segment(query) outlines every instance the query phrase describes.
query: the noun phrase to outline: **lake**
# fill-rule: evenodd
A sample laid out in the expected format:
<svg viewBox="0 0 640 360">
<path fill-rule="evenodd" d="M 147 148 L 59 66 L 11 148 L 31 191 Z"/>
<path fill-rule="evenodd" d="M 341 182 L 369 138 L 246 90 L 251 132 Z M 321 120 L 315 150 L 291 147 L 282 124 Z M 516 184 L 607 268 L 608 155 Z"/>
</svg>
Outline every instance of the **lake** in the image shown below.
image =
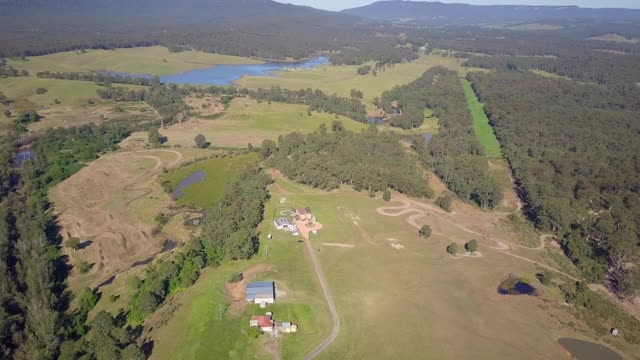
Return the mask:
<svg viewBox="0 0 640 360">
<path fill-rule="evenodd" d="M 206 85 L 230 85 L 235 81 L 245 76 L 273 76 L 273 72 L 277 71 L 295 69 L 312 69 L 320 66 L 329 64 L 329 58 L 324 56 L 321 56 L 310 59 L 297 62 L 269 62 L 261 64 L 235 65 L 217 65 L 212 67 L 194 70 L 165 76 L 159 76 L 161 81 L 167 83 L 183 84 Z M 150 75 L 134 74 L 115 72 L 108 72 L 108 74 L 136 77 L 141 77 L 150 78 Z"/>
</svg>

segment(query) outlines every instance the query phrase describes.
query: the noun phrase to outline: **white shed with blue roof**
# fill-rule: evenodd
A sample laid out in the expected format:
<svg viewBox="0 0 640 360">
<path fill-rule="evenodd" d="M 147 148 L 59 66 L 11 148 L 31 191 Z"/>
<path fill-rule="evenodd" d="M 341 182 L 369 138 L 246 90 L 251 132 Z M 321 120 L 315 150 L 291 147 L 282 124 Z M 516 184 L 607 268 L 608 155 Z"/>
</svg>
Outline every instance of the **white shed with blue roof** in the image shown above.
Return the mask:
<svg viewBox="0 0 640 360">
<path fill-rule="evenodd" d="M 246 302 L 252 302 L 258 304 L 274 303 L 275 299 L 275 282 L 252 282 L 247 284 L 246 289 Z"/>
</svg>

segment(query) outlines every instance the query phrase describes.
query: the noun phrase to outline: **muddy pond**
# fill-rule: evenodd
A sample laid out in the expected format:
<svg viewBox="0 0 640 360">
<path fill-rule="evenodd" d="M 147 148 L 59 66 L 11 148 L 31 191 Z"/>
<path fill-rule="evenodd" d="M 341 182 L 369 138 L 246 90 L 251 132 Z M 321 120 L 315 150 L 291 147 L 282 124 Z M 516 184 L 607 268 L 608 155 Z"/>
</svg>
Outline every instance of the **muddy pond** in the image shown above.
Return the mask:
<svg viewBox="0 0 640 360">
<path fill-rule="evenodd" d="M 200 182 L 204 181 L 205 177 L 205 172 L 201 170 L 192 173 L 180 181 L 178 185 L 172 192 L 176 199 L 181 199 L 184 195 L 182 191 L 189 186 Z"/>
<path fill-rule="evenodd" d="M 611 349 L 603 345 L 591 342 L 570 338 L 558 338 L 558 343 L 562 346 L 577 360 L 621 360 L 622 356 Z"/>
</svg>

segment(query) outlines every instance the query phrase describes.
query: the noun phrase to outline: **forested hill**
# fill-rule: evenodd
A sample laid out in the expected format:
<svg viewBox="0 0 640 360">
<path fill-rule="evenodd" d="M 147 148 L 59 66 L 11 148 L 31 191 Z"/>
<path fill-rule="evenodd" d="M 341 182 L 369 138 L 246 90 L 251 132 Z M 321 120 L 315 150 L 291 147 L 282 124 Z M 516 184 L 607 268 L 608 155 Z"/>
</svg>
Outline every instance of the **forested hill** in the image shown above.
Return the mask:
<svg viewBox="0 0 640 360">
<path fill-rule="evenodd" d="M 202 50 L 244 56 L 256 56 L 266 58 L 302 58 L 317 50 L 330 50 L 360 42 L 372 31 L 359 25 L 361 19 L 350 15 L 279 3 L 271 0 L 186 0 L 182 1 L 156 0 L 0 0 L 0 56 L 33 55 L 83 48 L 110 48 L 159 44 L 168 45 L 187 45 Z"/>
<path fill-rule="evenodd" d="M 344 10 L 344 13 L 371 19 L 382 20 L 404 21 L 435 25 L 453 25 L 492 24 L 536 21 L 550 19 L 563 19 L 594 18 L 610 20 L 617 20 L 636 21 L 640 20 L 640 10 L 620 9 L 601 9 L 583 8 L 575 6 L 532 6 L 510 5 L 488 5 L 448 4 L 437 2 L 413 1 L 379 1 L 366 6 Z"/>
</svg>

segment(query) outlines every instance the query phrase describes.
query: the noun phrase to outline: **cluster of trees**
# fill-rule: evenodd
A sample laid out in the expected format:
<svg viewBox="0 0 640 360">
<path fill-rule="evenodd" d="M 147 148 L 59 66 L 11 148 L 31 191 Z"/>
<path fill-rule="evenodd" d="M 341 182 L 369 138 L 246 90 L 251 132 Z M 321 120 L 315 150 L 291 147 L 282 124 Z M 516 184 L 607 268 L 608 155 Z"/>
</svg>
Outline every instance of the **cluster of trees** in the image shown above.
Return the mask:
<svg viewBox="0 0 640 360">
<path fill-rule="evenodd" d="M 242 172 L 235 181 L 226 188 L 223 197 L 209 210 L 200 236 L 187 245 L 187 250 L 174 258 L 149 267 L 144 278 L 130 303 L 129 322 L 139 324 L 161 304 L 170 295 L 193 284 L 198 278 L 200 270 L 206 266 L 218 266 L 228 261 L 246 259 L 257 253 L 259 245 L 258 235 L 256 228 L 263 218 L 264 205 L 269 196 L 267 186 L 272 180 L 258 169 L 254 168 Z"/>
<path fill-rule="evenodd" d="M 277 87 L 273 87 L 269 89 L 261 89 L 249 91 L 249 95 L 257 100 L 309 105 L 309 111 L 316 111 L 330 113 L 347 117 L 360 122 L 366 122 L 367 118 L 366 111 L 366 107 L 358 97 L 353 96 L 350 98 L 341 97 L 336 95 L 328 95 L 318 89 L 314 90 L 310 89 L 290 90 Z"/>
<path fill-rule="evenodd" d="M 468 109 L 462 86 L 456 73 L 440 66 L 426 71 L 420 78 L 409 84 L 395 87 L 391 90 L 383 92 L 381 102 L 386 112 L 394 112 L 396 106 L 400 108 L 401 114 L 394 117 L 392 125 L 408 128 L 419 127 L 423 122 L 425 108 L 429 108 L 439 120 L 440 130 L 427 145 L 421 136 L 414 139 L 413 146 L 425 164 L 434 168 L 436 172 L 447 184 L 449 188 L 460 197 L 474 202 L 483 208 L 494 208 L 502 200 L 503 194 L 497 182 L 490 175 L 483 148 L 477 139 L 473 128 L 471 115 Z"/>
<path fill-rule="evenodd" d="M 317 131 L 307 135 L 296 133 L 280 136 L 277 144 L 267 139 L 261 146 L 262 155 L 268 158 L 268 164 L 278 169 L 290 178 L 308 185 L 327 190 L 335 189 L 342 185 L 348 185 L 359 191 L 364 190 L 378 192 L 392 189 L 416 197 L 432 197 L 433 192 L 417 168 L 415 159 L 407 153 L 400 144 L 397 136 L 390 133 L 378 133 L 376 126 L 372 125 L 368 130 L 357 134 L 344 129 L 341 121 L 334 121 L 331 133 L 322 124 Z"/>
<path fill-rule="evenodd" d="M 25 76 L 29 76 L 29 72 L 26 70 L 19 70 L 7 65 L 7 63 L 6 59 L 0 57 L 0 77 L 12 77 Z"/>
<path fill-rule="evenodd" d="M 388 40 L 378 39 L 359 44 L 355 47 L 351 46 L 343 48 L 336 52 L 330 53 L 330 60 L 335 65 L 359 65 L 369 61 L 376 61 L 375 67 L 379 68 L 387 65 L 406 62 L 414 60 L 418 58 L 418 53 L 412 46 L 400 46 L 399 40 L 395 39 Z M 368 70 L 371 71 L 371 65 Z"/>
<path fill-rule="evenodd" d="M 159 79 L 156 77 L 146 78 L 148 77 L 135 77 L 118 75 L 114 75 L 102 73 L 90 73 L 68 72 L 57 72 L 44 71 L 35 73 L 38 78 L 46 78 L 70 80 L 89 81 L 95 82 L 96 84 L 104 86 L 109 86 L 114 83 L 121 84 L 127 84 L 147 86 L 159 83 Z"/>
<path fill-rule="evenodd" d="M 153 80 L 150 87 L 138 90 L 132 90 L 120 87 L 108 87 L 97 90 L 98 95 L 103 99 L 126 102 L 137 101 L 144 101 L 156 110 L 160 116 L 163 126 L 179 122 L 185 119 L 189 116 L 189 109 L 183 99 L 185 95 L 190 94 L 190 88 L 182 88 L 174 84 L 167 85 Z"/>
<path fill-rule="evenodd" d="M 567 254 L 590 281 L 601 281 L 605 279 L 619 292 L 630 296 L 640 291 L 640 269 L 629 265 L 637 262 L 640 257 L 640 203 L 638 199 L 640 188 L 640 124 L 637 120 L 640 113 L 640 103 L 635 92 L 627 92 L 622 97 L 618 88 L 581 84 L 565 80 L 555 80 L 528 73 L 500 72 L 492 74 L 472 74 L 470 78 L 476 91 L 485 103 L 488 115 L 511 166 L 529 216 L 542 229 L 556 233 Z"/>
</svg>

